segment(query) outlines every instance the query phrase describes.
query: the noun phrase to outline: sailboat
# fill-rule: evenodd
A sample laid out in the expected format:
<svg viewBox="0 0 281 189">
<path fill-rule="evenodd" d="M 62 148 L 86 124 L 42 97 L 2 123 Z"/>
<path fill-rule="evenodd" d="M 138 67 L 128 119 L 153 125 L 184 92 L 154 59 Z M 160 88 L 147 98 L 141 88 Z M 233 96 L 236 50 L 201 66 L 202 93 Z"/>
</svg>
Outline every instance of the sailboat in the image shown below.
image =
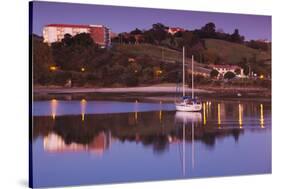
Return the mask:
<svg viewBox="0 0 281 189">
<path fill-rule="evenodd" d="M 202 103 L 199 99 L 194 97 L 194 79 L 193 75 L 194 69 L 194 59 L 192 54 L 192 92 L 191 90 L 192 96 L 190 97 L 185 95 L 185 47 L 183 47 L 183 84 L 182 89 L 183 87 L 183 92 L 181 102 L 176 102 L 175 105 L 177 111 L 194 112 L 201 111 L 202 109 Z"/>
</svg>

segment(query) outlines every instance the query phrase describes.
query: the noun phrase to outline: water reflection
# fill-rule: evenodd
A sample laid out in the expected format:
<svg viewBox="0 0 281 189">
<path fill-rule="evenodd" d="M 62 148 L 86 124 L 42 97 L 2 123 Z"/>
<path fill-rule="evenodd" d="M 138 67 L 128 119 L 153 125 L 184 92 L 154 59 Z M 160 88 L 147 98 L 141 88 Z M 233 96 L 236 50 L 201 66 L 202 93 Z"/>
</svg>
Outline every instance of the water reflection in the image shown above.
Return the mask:
<svg viewBox="0 0 281 189">
<path fill-rule="evenodd" d="M 82 99 L 81 102 L 81 120 L 84 121 L 85 119 L 86 107 L 87 101 L 84 99 Z"/>
<path fill-rule="evenodd" d="M 81 107 L 81 115 L 80 120 L 75 116 L 56 116 L 58 101 L 54 99 L 51 102 L 52 111 L 51 120 L 43 116 L 38 116 L 34 117 L 34 136 L 43 135 L 48 142 L 55 135 L 49 135 L 54 133 L 59 136 L 55 141 L 67 140 L 67 144 L 75 144 L 86 143 L 91 143 L 100 132 L 105 132 L 113 133 L 113 138 L 120 140 L 139 141 L 144 143 L 144 145 L 155 142 L 162 145 L 166 148 L 168 143 L 172 143 L 182 140 L 183 132 L 177 133 L 176 125 L 192 125 L 196 127 L 197 140 L 201 140 L 209 144 L 213 144 L 210 140 L 212 137 L 212 141 L 218 136 L 228 135 L 233 132 L 233 135 L 237 135 L 237 129 L 247 128 L 256 129 L 255 125 L 259 125 L 260 129 L 271 123 L 265 122 L 264 107 L 261 103 L 258 111 L 254 110 L 256 106 L 247 106 L 245 113 L 243 104 L 238 104 L 236 111 L 233 104 L 225 104 L 217 103 L 217 117 L 214 116 L 215 110 L 209 108 L 211 103 L 207 102 L 203 104 L 203 112 L 181 112 L 165 111 L 163 115 L 162 104 L 160 101 L 159 112 L 138 112 L 139 101 L 135 101 L 135 111 L 132 118 L 132 113 L 87 115 L 87 119 L 85 119 L 85 114 L 88 102 L 83 98 L 80 103 Z M 223 131 L 217 132 L 215 122 L 216 120 L 218 128 L 224 127 Z M 235 122 L 235 112 L 238 112 L 238 120 Z M 195 128 L 187 128 L 187 131 L 193 132 Z M 190 140 L 193 138 L 188 136 L 186 140 Z M 88 127 L 80 127 L 81 124 Z M 255 115 L 259 117 L 256 120 Z M 159 127 L 164 125 L 165 123 L 165 127 Z M 271 121 L 269 118 L 267 121 Z"/>
<path fill-rule="evenodd" d="M 100 113 L 106 111 L 112 112 L 113 108 L 117 107 L 122 108 L 122 102 L 116 103 L 110 108 L 111 102 L 93 102 L 83 99 L 81 101 L 68 103 L 55 100 L 49 101 L 46 106 L 52 110 L 47 116 L 33 116 L 33 140 L 34 152 L 35 166 L 40 167 L 41 171 L 36 174 L 41 182 L 67 185 L 71 181 L 87 181 L 91 183 L 106 183 L 114 181 L 119 182 L 121 177 L 133 181 L 137 178 L 141 180 L 166 178 L 193 177 L 228 175 L 247 173 L 267 172 L 270 168 L 270 154 L 271 120 L 271 103 L 257 103 L 222 101 L 203 102 L 203 112 L 183 112 L 169 111 L 170 105 L 162 102 L 151 104 L 134 101 L 127 104 L 131 111 L 123 113 Z M 68 113 L 73 111 L 73 115 L 61 115 L 62 110 L 66 108 Z M 253 148 L 253 144 L 257 144 L 258 148 Z M 51 179 L 52 175 L 61 175 Z M 71 169 L 73 176 L 68 174 Z M 89 111 L 98 113 L 89 114 Z M 56 178 L 65 178 L 60 181 Z M 150 112 L 145 112 L 151 108 Z"/>
<path fill-rule="evenodd" d="M 239 108 L 239 127 L 242 128 L 243 122 L 243 107 L 240 103 L 238 106 L 239 106 L 238 110 Z"/>
<path fill-rule="evenodd" d="M 221 117 L 220 104 L 218 104 L 218 127 L 220 127 L 221 121 Z"/>
<path fill-rule="evenodd" d="M 75 152 L 88 151 L 93 153 L 97 155 L 102 155 L 106 149 L 108 149 L 110 145 L 110 133 L 100 132 L 93 139 L 93 140 L 86 144 L 84 144 L 77 142 L 72 142 L 72 141 L 68 143 L 65 141 L 63 137 L 58 134 L 54 133 L 50 133 L 47 135 L 43 137 L 43 147 L 46 152 L 54 153 L 63 152 Z"/>
<path fill-rule="evenodd" d="M 56 99 L 52 99 L 50 104 L 51 106 L 51 115 L 53 120 L 55 120 L 56 116 L 57 108 L 58 105 L 58 101 Z"/>
<path fill-rule="evenodd" d="M 135 121 L 137 124 L 138 116 L 138 101 L 136 99 L 135 104 Z"/>
<path fill-rule="evenodd" d="M 263 104 L 260 104 L 260 124 L 261 128 L 264 128 L 264 117 L 263 108 Z"/>
<path fill-rule="evenodd" d="M 193 170 L 195 165 L 195 160 L 194 153 L 195 155 L 194 148 L 195 148 L 194 141 L 194 124 L 196 123 L 200 123 L 202 120 L 202 116 L 201 112 L 183 112 L 177 111 L 175 115 L 176 124 L 177 123 L 182 123 L 182 131 L 183 135 L 182 142 L 182 168 L 183 176 L 185 176 L 186 172 L 186 154 L 185 149 L 186 149 L 185 145 L 186 133 L 186 127 L 191 126 L 191 146 L 192 152 L 191 150 L 192 166 Z M 204 110 L 203 111 L 204 113 Z"/>
<path fill-rule="evenodd" d="M 203 123 L 205 126 L 206 124 L 206 103 L 203 103 L 203 120 L 204 118 Z"/>
<path fill-rule="evenodd" d="M 159 116 L 159 120 L 161 124 L 162 122 L 162 101 L 160 101 L 160 105 Z"/>
<path fill-rule="evenodd" d="M 175 115 L 175 118 L 176 122 L 187 124 L 188 123 L 194 123 L 194 122 L 198 123 L 202 121 L 202 116 L 201 112 L 185 112 L 177 111 Z"/>
</svg>

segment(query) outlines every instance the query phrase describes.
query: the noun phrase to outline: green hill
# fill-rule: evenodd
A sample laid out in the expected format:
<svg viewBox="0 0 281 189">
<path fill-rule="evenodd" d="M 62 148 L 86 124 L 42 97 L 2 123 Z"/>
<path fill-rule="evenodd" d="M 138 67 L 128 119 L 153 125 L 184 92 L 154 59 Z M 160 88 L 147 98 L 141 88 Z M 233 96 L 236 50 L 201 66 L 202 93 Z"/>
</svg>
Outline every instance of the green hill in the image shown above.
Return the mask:
<svg viewBox="0 0 281 189">
<path fill-rule="evenodd" d="M 222 40 L 212 39 L 205 39 L 205 44 L 208 52 L 213 53 L 219 55 L 220 58 L 222 58 L 224 63 L 227 64 L 236 64 L 242 60 L 244 58 L 252 59 L 255 55 L 257 59 L 257 61 L 271 59 L 271 57 L 270 52 L 267 52 L 250 48 L 244 45 L 239 44 L 226 41 Z"/>
<path fill-rule="evenodd" d="M 115 53 L 127 54 L 135 56 L 145 55 L 157 60 L 162 61 L 167 63 L 171 63 L 182 62 L 182 52 L 180 51 L 174 50 L 166 47 L 149 44 L 125 44 L 119 45 L 121 44 L 116 44 L 115 47 Z M 211 71 L 210 70 L 207 65 L 194 61 L 195 72 L 196 71 L 203 73 L 208 73 Z M 186 59 L 187 67 L 191 69 L 191 59 L 187 58 Z"/>
<path fill-rule="evenodd" d="M 169 62 L 181 61 L 182 55 L 182 53 L 178 51 L 164 47 L 150 44 L 116 44 L 115 46 L 115 50 L 118 52 L 132 55 L 137 56 L 141 55 L 145 55 L 156 59 L 161 60 L 168 62 L 171 61 Z"/>
</svg>

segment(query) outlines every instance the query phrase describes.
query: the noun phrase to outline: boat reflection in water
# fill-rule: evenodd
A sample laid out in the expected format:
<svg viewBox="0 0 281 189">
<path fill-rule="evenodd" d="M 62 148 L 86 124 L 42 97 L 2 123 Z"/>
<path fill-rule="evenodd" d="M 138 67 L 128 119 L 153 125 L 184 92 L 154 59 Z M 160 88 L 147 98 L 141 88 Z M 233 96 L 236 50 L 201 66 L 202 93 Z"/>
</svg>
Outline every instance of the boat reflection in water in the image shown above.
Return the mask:
<svg viewBox="0 0 281 189">
<path fill-rule="evenodd" d="M 186 173 L 186 151 L 185 153 L 186 147 L 185 148 L 186 139 L 186 127 L 191 127 L 191 133 L 187 133 L 191 135 L 191 148 L 192 168 L 194 168 L 195 161 L 194 154 L 194 126 L 196 123 L 200 123 L 202 120 L 202 113 L 200 112 L 187 112 L 177 111 L 175 115 L 175 122 L 178 123 L 182 123 L 182 135 L 183 133 L 182 140 L 182 173 L 184 177 Z"/>
<path fill-rule="evenodd" d="M 175 121 L 178 123 L 186 123 L 184 124 L 193 123 L 201 123 L 202 119 L 202 113 L 200 112 L 187 112 L 177 111 L 175 115 Z"/>
</svg>

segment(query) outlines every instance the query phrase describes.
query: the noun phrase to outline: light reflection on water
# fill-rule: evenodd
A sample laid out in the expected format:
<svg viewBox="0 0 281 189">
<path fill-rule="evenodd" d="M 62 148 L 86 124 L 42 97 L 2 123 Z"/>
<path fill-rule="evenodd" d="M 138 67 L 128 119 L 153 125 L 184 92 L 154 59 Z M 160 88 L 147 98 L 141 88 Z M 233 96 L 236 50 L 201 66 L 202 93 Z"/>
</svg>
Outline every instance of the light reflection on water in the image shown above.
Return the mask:
<svg viewBox="0 0 281 189">
<path fill-rule="evenodd" d="M 34 181 L 35 186 L 53 186 L 135 181 L 201 177 L 261 173 L 271 173 L 271 107 L 269 103 L 234 102 L 226 101 L 210 101 L 204 102 L 202 112 L 179 112 L 173 111 L 173 104 L 161 103 L 124 102 L 94 101 L 88 101 L 84 99 L 80 101 L 61 101 L 53 99 L 52 101 L 34 102 L 34 123 L 33 137 Z"/>
</svg>

